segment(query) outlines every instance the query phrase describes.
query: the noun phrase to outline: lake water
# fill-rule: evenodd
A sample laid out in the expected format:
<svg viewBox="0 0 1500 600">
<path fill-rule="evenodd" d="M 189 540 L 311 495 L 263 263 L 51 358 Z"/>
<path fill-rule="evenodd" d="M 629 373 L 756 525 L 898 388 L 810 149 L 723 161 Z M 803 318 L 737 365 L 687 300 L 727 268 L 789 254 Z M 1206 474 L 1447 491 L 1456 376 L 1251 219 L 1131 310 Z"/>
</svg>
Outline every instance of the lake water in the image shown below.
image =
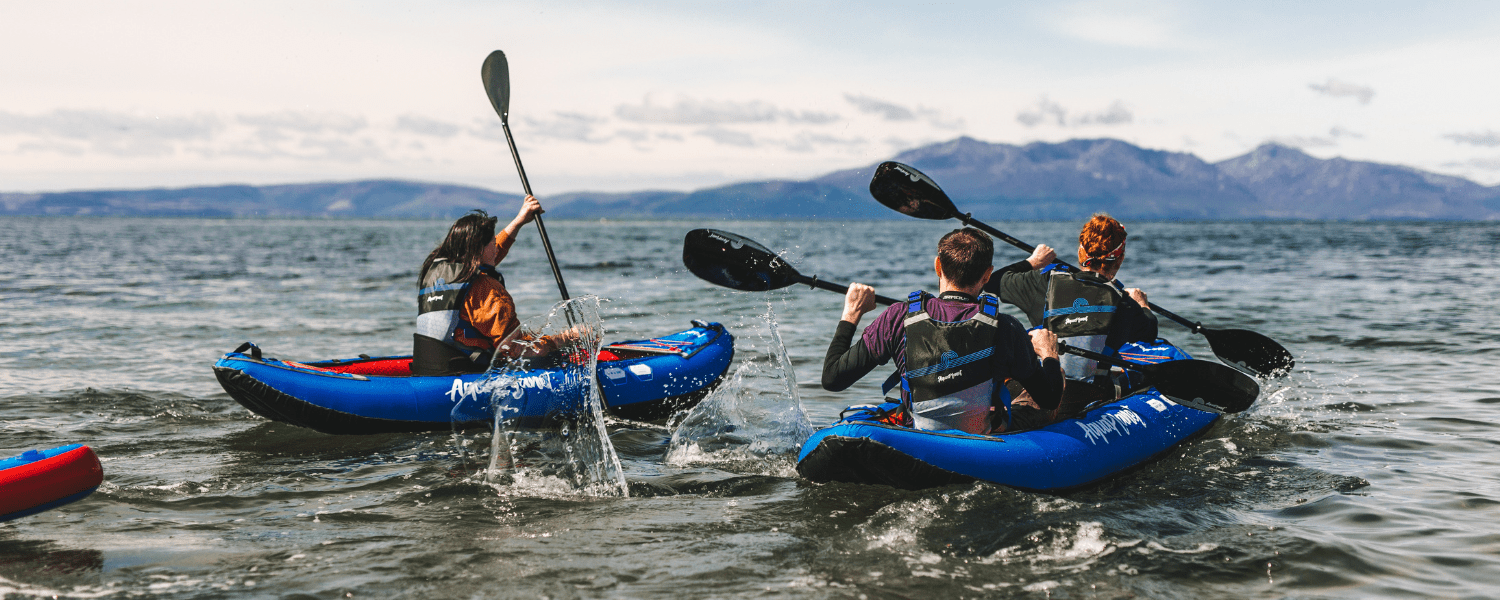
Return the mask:
<svg viewBox="0 0 1500 600">
<path fill-rule="evenodd" d="M 89 443 L 102 458 L 107 482 L 86 501 L 0 526 L 0 595 L 6 598 L 395 597 L 1267 598 L 1492 597 L 1500 594 L 1500 352 L 1500 223 L 1129 223 L 1132 244 L 1121 278 L 1164 307 L 1214 326 L 1254 329 L 1284 343 L 1299 359 L 1291 377 L 1266 383 L 1259 403 L 1147 467 L 1086 491 L 1056 497 L 978 483 L 912 492 L 874 486 L 807 483 L 792 470 L 801 419 L 824 426 L 845 406 L 878 398 L 879 376 L 837 395 L 818 388 L 821 361 L 842 304 L 838 295 L 802 287 L 761 294 L 732 292 L 698 281 L 681 267 L 681 237 L 693 227 L 717 226 L 783 250 L 800 271 L 836 281 L 861 280 L 894 297 L 935 282 L 929 268 L 936 240 L 952 222 L 548 222 L 571 293 L 600 295 L 606 340 L 637 338 L 684 329 L 691 318 L 724 322 L 738 338 L 735 374 L 696 422 L 740 419 L 738 435 L 673 445 L 669 428 L 615 423 L 609 429 L 630 496 L 599 497 L 540 487 L 489 485 L 457 445 L 482 454 L 486 432 L 333 437 L 258 418 L 224 394 L 208 368 L 221 354 L 250 339 L 275 356 L 301 360 L 410 352 L 416 267 L 447 228 L 444 222 L 4 218 L 0 228 L 0 457 L 71 443 Z M 524 315 L 544 313 L 558 297 L 534 230 L 528 227 L 502 269 Z M 1078 223 L 993 223 L 1023 240 L 1072 249 Z M 1201 340 L 1164 321 L 1162 333 L 1204 359 L 1213 355 Z M 1001 247 L 996 262 L 1017 260 L 1021 252 Z"/>
</svg>

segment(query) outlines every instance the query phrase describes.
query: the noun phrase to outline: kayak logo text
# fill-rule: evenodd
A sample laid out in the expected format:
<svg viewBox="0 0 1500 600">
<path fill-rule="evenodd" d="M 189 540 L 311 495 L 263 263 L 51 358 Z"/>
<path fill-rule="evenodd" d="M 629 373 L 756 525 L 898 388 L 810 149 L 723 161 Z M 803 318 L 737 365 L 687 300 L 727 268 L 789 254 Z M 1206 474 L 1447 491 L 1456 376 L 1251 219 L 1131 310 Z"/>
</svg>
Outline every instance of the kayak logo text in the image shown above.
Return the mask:
<svg viewBox="0 0 1500 600">
<path fill-rule="evenodd" d="M 1078 426 L 1082 429 L 1089 442 L 1096 445 L 1100 442 L 1109 443 L 1109 434 L 1124 435 L 1130 434 L 1128 427 L 1132 425 L 1139 425 L 1144 428 L 1145 424 L 1139 415 L 1127 408 L 1119 411 L 1105 414 L 1095 421 L 1089 422 L 1079 422 Z"/>
<path fill-rule="evenodd" d="M 455 377 L 449 391 L 445 393 L 452 403 L 470 399 L 478 400 L 480 392 L 490 392 L 494 387 L 509 388 L 513 397 L 518 399 L 524 396 L 526 388 L 554 390 L 550 377 L 544 374 L 517 378 L 506 378 L 491 386 L 487 386 L 488 381 L 482 380 L 467 382 Z"/>
<path fill-rule="evenodd" d="M 534 389 L 543 389 L 552 390 L 551 378 L 544 374 L 518 378 L 504 383 L 512 389 L 512 397 L 519 399 L 525 395 L 525 390 L 529 388 Z"/>
<path fill-rule="evenodd" d="M 455 378 L 450 389 L 446 394 L 450 398 L 450 402 L 456 402 L 467 399 L 478 399 L 478 394 L 482 381 L 465 382 L 459 378 Z"/>
</svg>

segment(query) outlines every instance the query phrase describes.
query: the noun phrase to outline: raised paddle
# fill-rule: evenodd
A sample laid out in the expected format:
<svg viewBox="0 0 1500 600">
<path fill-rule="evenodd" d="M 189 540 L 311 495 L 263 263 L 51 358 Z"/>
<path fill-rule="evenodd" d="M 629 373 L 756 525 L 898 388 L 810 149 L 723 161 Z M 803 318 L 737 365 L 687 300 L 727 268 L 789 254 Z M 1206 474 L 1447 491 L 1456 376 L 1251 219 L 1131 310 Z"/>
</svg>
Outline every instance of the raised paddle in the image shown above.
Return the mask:
<svg viewBox="0 0 1500 600">
<path fill-rule="evenodd" d="M 510 94 L 510 85 L 508 73 L 508 62 L 503 52 L 496 49 L 483 62 L 481 73 L 483 84 L 490 101 L 498 115 L 526 195 L 533 195 L 508 123 L 508 113 Z M 547 257 L 563 300 L 570 299 L 541 216 L 537 214 L 534 218 Z"/>
<path fill-rule="evenodd" d="M 1194 359 L 1177 360 L 1153 364 L 1134 363 L 1059 343 L 1059 351 L 1077 355 L 1104 363 L 1139 372 L 1145 377 L 1146 383 L 1155 387 L 1161 393 L 1179 404 L 1200 410 L 1221 414 L 1242 412 L 1250 407 L 1258 397 L 1260 386 L 1254 379 L 1235 369 L 1213 362 Z"/>
<path fill-rule="evenodd" d="M 770 249 L 750 239 L 728 232 L 710 229 L 695 229 L 686 234 L 683 250 L 683 263 L 694 275 L 717 285 L 743 291 L 766 291 L 784 288 L 796 284 L 805 284 L 812 287 L 846 294 L 849 287 L 803 275 Z M 876 295 L 876 302 L 883 304 L 893 304 L 898 300 Z"/>
<path fill-rule="evenodd" d="M 1024 251 L 1031 252 L 1034 247 L 973 218 L 971 213 L 961 213 L 935 181 L 910 166 L 890 161 L 878 165 L 870 185 L 870 191 L 876 200 L 894 210 L 917 218 L 935 220 L 958 219 L 965 224 L 982 230 Z M 1296 362 L 1290 352 L 1278 343 L 1264 335 L 1244 329 L 1213 329 L 1191 321 L 1150 303 L 1152 309 L 1207 339 L 1213 352 L 1225 362 L 1238 365 L 1258 375 L 1280 376 L 1289 372 Z"/>
<path fill-rule="evenodd" d="M 683 261 L 689 270 L 702 279 L 721 286 L 744 291 L 766 291 L 784 288 L 799 283 L 834 292 L 847 293 L 847 287 L 800 274 L 777 254 L 757 242 L 736 234 L 713 229 L 698 229 L 689 232 L 684 241 Z M 1248 408 L 1258 396 L 1259 386 L 1253 379 L 1229 367 L 1202 360 L 1181 360 L 1151 365 L 1132 363 L 1060 344 L 1060 350 L 1141 372 L 1162 393 L 1180 404 L 1215 413 L 1239 412 Z M 877 295 L 874 300 L 881 304 L 893 304 L 899 300 Z"/>
</svg>

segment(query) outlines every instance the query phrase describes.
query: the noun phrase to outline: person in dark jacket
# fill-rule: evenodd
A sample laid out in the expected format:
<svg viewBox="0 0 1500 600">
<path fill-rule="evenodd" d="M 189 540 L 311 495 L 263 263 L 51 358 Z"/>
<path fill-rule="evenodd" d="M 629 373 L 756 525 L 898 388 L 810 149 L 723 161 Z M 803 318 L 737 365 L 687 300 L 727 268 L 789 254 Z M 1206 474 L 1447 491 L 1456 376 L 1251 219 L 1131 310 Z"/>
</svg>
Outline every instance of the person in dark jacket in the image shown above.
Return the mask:
<svg viewBox="0 0 1500 600">
<path fill-rule="evenodd" d="M 1150 309 L 1145 292 L 1135 288 L 1125 288 L 1115 280 L 1126 256 L 1126 230 L 1117 220 L 1101 213 L 1093 216 L 1083 227 L 1079 236 L 1078 260 L 1081 266 L 1077 271 L 1056 263 L 1033 269 L 1010 267 L 991 279 L 985 290 L 1023 311 L 1033 327 L 1043 327 L 1054 332 L 1062 343 L 1109 355 L 1115 354 L 1122 344 L 1133 342 L 1152 342 L 1157 339 L 1157 317 Z M 1072 355 L 1065 355 L 1062 363 L 1067 382 L 1059 416 L 1069 416 L 1088 404 L 1101 399 L 1112 399 L 1129 390 L 1119 389 L 1107 366 Z M 1052 250 L 1044 245 L 1038 247 L 1028 266 L 1034 267 L 1051 259 Z M 1027 403 L 1027 398 L 1018 397 L 1016 402 Z"/>
<path fill-rule="evenodd" d="M 1023 429 L 1035 426 L 1056 409 L 1061 395 L 1062 378 L 1054 334 L 1043 329 L 1029 335 L 1017 319 L 997 312 L 999 300 L 980 292 L 992 274 L 993 244 L 987 235 L 971 227 L 949 232 L 940 241 L 933 267 L 940 285 L 936 296 L 919 291 L 884 311 L 865 329 L 858 344 L 851 344 L 858 322 L 875 307 L 873 287 L 853 283 L 846 295 L 843 314 L 827 353 L 822 374 L 822 386 L 829 391 L 842 391 L 881 364 L 894 360 L 897 373 L 889 382 L 900 385 L 903 405 L 908 407 L 916 428 L 932 430 L 956 429 L 977 434 Z M 1017 380 L 1035 401 L 1036 407 L 1012 407 L 1004 402 L 1004 384 L 1009 379 Z"/>
</svg>

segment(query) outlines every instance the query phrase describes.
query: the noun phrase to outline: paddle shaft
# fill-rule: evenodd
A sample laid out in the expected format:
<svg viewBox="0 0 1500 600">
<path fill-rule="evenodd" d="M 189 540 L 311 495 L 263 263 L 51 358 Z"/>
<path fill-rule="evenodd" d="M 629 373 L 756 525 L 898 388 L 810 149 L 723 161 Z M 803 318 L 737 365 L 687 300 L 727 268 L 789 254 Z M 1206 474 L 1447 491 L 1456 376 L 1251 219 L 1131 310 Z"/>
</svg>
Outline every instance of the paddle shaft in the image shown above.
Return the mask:
<svg viewBox="0 0 1500 600">
<path fill-rule="evenodd" d="M 569 300 L 570 296 L 567 290 L 541 216 L 536 214 L 533 218 L 539 231 L 544 249 L 563 301 Z M 527 196 L 533 196 L 525 171 L 510 129 L 506 113 L 501 113 L 502 127 L 523 186 L 524 191 Z"/>
<path fill-rule="evenodd" d="M 1072 354 L 1121 368 L 1141 371 L 1145 367 L 1149 368 L 1150 365 L 1146 365 L 1128 362 L 1115 357 L 1107 356 L 1102 354 L 1065 344 L 1059 343 L 1058 348 L 1059 352 Z"/>
<path fill-rule="evenodd" d="M 1035 247 L 1011 236 L 989 225 L 972 218 L 971 214 L 962 214 L 955 217 L 966 225 L 977 228 L 1014 246 L 1027 252 L 1033 252 Z M 1160 307 L 1153 303 L 1147 302 L 1152 310 L 1187 328 L 1193 333 L 1201 333 L 1204 328 L 1198 323 L 1189 320 Z M 1072 269 L 1079 270 L 1066 262 L 1058 260 L 1056 262 Z"/>
<path fill-rule="evenodd" d="M 836 292 L 842 294 L 847 294 L 849 287 L 821 280 L 816 276 L 808 276 L 797 273 L 792 273 L 798 283 L 806 284 L 811 287 Z M 878 304 L 887 305 L 893 304 L 898 302 L 898 300 L 880 295 L 875 295 L 875 300 Z"/>
</svg>

